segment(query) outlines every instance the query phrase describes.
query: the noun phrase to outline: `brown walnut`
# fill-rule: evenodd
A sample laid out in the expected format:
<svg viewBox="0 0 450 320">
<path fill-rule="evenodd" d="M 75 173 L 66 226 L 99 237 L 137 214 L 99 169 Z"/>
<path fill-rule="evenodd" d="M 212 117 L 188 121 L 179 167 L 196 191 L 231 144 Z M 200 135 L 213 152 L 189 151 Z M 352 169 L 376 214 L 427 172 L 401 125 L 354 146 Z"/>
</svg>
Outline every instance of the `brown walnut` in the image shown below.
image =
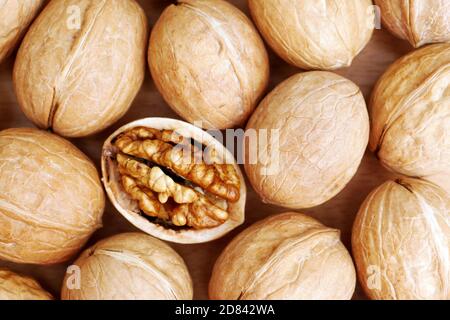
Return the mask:
<svg viewBox="0 0 450 320">
<path fill-rule="evenodd" d="M 396 172 L 409 176 L 426 178 L 437 175 L 450 174 L 450 115 L 449 110 L 450 88 L 450 44 L 435 44 L 417 50 L 409 54 L 392 64 L 379 80 L 373 92 L 370 106 L 371 120 L 371 127 L 370 147 L 376 154 L 384 166 Z"/>
<path fill-rule="evenodd" d="M 53 297 L 40 286 L 34 279 L 20 275 L 14 273 L 8 270 L 0 269 L 0 300 L 53 300 Z"/>
<path fill-rule="evenodd" d="M 157 88 L 171 108 L 187 121 L 207 129 L 225 129 L 244 124 L 253 111 L 267 86 L 269 78 L 269 60 L 264 44 L 252 22 L 242 12 L 226 1 L 222 0 L 180 0 L 175 4 L 170 5 L 162 14 L 152 31 L 149 50 L 149 59 L 150 69 Z"/>
<path fill-rule="evenodd" d="M 415 47 L 419 47 L 431 43 L 447 42 L 450 41 L 450 13 L 448 0 L 375 0 L 375 4 L 380 8 L 382 21 L 389 31 L 399 38 L 409 41 Z"/>
<path fill-rule="evenodd" d="M 71 143 L 55 135 L 36 129 L 9 129 L 0 132 L 0 258 L 19 263 L 46 264 L 53 264 L 66 261 L 79 251 L 94 231 L 101 227 L 101 219 L 105 203 L 104 194 L 96 168 L 88 158 Z"/>
<path fill-rule="evenodd" d="M 63 300 L 191 300 L 193 296 L 193 286 L 189 272 L 183 260 L 170 246 L 150 236 L 138 233 L 124 233 L 102 240 L 84 252 L 74 263 L 74 267 L 78 268 L 78 272 L 68 272 L 64 281 L 61 296 Z"/>
<path fill-rule="evenodd" d="M 13 51 L 18 43 L 44 2 L 44 0 L 29 0 L 25 1 L 21 0 L 3 0 L 0 4 L 0 63 Z"/>
<path fill-rule="evenodd" d="M 364 98 L 360 90 L 353 82 L 333 73 L 320 71 L 315 71 L 295 75 L 280 84 L 263 100 L 249 121 L 247 127 L 247 137 L 256 137 L 246 145 L 246 156 L 245 169 L 251 184 L 265 202 L 295 209 L 312 207 L 322 204 L 337 195 L 353 177 L 359 166 L 367 146 L 369 134 L 369 120 Z"/>
<path fill-rule="evenodd" d="M 111 125 L 125 114 L 139 90 L 144 79 L 145 71 L 145 52 L 147 40 L 147 22 L 145 14 L 135 0 L 51 0 L 33 24 L 23 40 L 16 59 L 13 78 L 15 90 L 20 107 L 27 117 L 42 129 L 51 129 L 60 135 L 68 137 L 82 137 L 96 133 Z"/>
<path fill-rule="evenodd" d="M 361 207 L 354 224 L 352 236 L 353 253 L 357 267 L 360 282 L 368 296 L 373 299 L 394 300 L 414 300 L 435 299 L 450 300 L 450 197 L 446 192 L 434 184 L 416 179 L 405 178 L 394 181 L 388 181 L 373 191 L 367 198 Z"/>
<path fill-rule="evenodd" d="M 248 0 L 249 6 L 254 21 L 265 39 L 276 53 L 286 61 L 291 64 L 304 69 L 329 70 L 350 66 L 354 57 L 358 55 L 370 40 L 374 27 L 374 14 L 371 0 L 340 0 L 328 1 L 306 0 Z"/>
<path fill-rule="evenodd" d="M 351 298 L 355 289 L 356 280 L 355 269 L 349 253 L 340 240 L 340 232 L 323 225 L 313 218 L 297 213 L 287 213 L 273 216 L 259 222 L 245 230 L 234 239 L 226 248 L 215 263 L 209 286 L 209 294 L 211 299 L 240 300 L 265 300 L 269 299 L 318 300 L 329 299 L 346 300 Z"/>
</svg>

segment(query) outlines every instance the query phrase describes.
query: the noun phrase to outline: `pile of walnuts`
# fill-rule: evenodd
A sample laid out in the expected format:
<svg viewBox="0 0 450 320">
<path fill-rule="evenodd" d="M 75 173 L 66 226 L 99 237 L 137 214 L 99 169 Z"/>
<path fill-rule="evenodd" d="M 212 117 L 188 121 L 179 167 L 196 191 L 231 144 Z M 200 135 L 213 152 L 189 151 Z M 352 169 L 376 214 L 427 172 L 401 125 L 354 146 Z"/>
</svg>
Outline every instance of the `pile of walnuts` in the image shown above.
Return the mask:
<svg viewBox="0 0 450 320">
<path fill-rule="evenodd" d="M 26 117 L 39 128 L 10 128 L 0 132 L 0 259 L 21 264 L 48 265 L 74 261 L 63 282 L 61 299 L 192 299 L 194 284 L 185 261 L 165 241 L 183 244 L 197 244 L 219 239 L 244 223 L 247 195 L 247 182 L 232 152 L 208 130 L 246 128 L 241 148 L 247 180 L 263 202 L 292 210 L 314 208 L 336 197 L 354 177 L 368 147 L 382 164 L 399 177 L 376 188 L 362 204 L 353 225 L 351 253 L 341 241 L 341 233 L 304 214 L 292 211 L 268 217 L 245 229 L 228 244 L 214 265 L 209 285 L 210 299 L 254 300 L 273 299 L 351 299 L 358 281 L 370 299 L 450 299 L 450 190 L 444 181 L 450 176 L 450 17 L 447 1 L 374 0 L 343 0 L 330 1 L 296 0 L 247 1 L 252 19 L 226 0 L 180 0 L 166 8 L 150 32 L 146 15 L 136 0 L 7 0 L 0 8 L 0 63 L 18 47 L 12 75 L 17 102 Z M 409 41 L 415 50 L 393 63 L 379 79 L 368 104 L 357 84 L 331 71 L 349 66 L 371 40 L 379 13 L 386 28 L 397 37 Z M 155 86 L 169 106 L 184 120 L 150 117 L 123 125 L 105 139 L 101 152 L 101 177 L 91 160 L 65 138 L 79 138 L 94 135 L 113 125 L 129 110 L 144 80 L 147 60 Z M 0 299 L 54 299 L 35 280 L 8 270 L 0 270 Z M 86 246 L 91 235 L 101 227 L 106 193 L 113 207 L 142 233 L 119 234 Z M 270 65 L 265 43 L 286 62 L 303 70 L 280 83 L 269 93 Z"/>
</svg>

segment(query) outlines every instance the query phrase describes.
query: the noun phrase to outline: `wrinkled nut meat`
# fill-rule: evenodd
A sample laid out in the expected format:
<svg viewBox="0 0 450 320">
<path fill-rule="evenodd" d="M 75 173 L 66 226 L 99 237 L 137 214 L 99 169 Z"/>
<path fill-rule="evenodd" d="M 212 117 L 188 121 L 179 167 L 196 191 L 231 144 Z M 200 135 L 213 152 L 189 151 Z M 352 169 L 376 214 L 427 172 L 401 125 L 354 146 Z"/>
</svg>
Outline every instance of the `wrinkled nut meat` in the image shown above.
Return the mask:
<svg viewBox="0 0 450 320">
<path fill-rule="evenodd" d="M 43 129 L 51 129 L 58 134 L 67 137 L 82 137 L 94 134 L 113 124 L 128 111 L 144 80 L 146 60 L 147 28 L 147 19 L 145 13 L 135 0 L 51 0 L 33 24 L 26 35 L 18 52 L 14 68 L 13 81 L 18 102 L 25 115 L 39 127 Z"/>
<path fill-rule="evenodd" d="M 434 299 L 450 300 L 450 195 L 434 184 L 416 179 L 406 178 L 384 183 L 370 194 L 361 207 L 354 224 L 352 236 L 353 253 L 357 267 L 360 282 L 368 296 L 373 299 L 414 300 Z"/>
<path fill-rule="evenodd" d="M 327 227 L 310 217 L 296 213 L 286 213 L 268 218 L 259 222 L 242 232 L 228 245 L 215 264 L 209 286 L 210 299 L 240 300 L 265 300 L 269 299 L 316 300 L 331 299 L 344 300 L 351 299 L 355 289 L 356 279 L 355 269 L 349 253 L 340 240 L 340 235 L 339 231 Z"/>
<path fill-rule="evenodd" d="M 415 48 L 431 43 L 447 42 L 450 41 L 450 13 L 448 0 L 375 0 L 375 4 L 380 7 L 382 20 L 386 28 L 399 38 L 409 41 Z"/>
<path fill-rule="evenodd" d="M 374 13 L 372 0 L 340 0 L 328 1 L 306 0 L 248 0 L 249 6 L 252 17 L 266 41 L 279 56 L 292 65 L 309 70 L 332 70 L 352 65 L 352 61 L 363 49 L 371 38 L 374 28 Z"/>
<path fill-rule="evenodd" d="M 41 130 L 24 128 L 0 131 L 0 258 L 18 263 L 37 264 L 55 264 L 68 260 L 82 248 L 92 233 L 101 227 L 101 220 L 105 203 L 104 193 L 97 170 L 90 160 L 71 143 L 56 135 Z"/>
<path fill-rule="evenodd" d="M 163 127 L 155 128 L 151 123 L 157 123 L 157 119 L 147 119 L 119 130 L 105 145 L 103 161 L 107 167 L 104 181 L 108 190 L 111 182 L 115 183 L 116 192 L 110 191 L 110 195 L 113 199 L 128 198 L 135 203 L 134 212 L 147 218 L 146 222 L 154 224 L 163 229 L 171 230 L 175 236 L 177 232 L 211 230 L 224 226 L 226 222 L 236 220 L 235 209 L 240 207 L 242 202 L 241 198 L 245 199 L 242 177 L 235 163 L 225 163 L 219 159 L 216 147 L 210 148 L 191 137 L 182 136 L 182 130 L 194 127 L 182 122 L 168 119 L 162 119 Z M 123 208 L 127 203 L 120 202 L 115 205 Z M 165 123 L 174 128 L 163 128 Z M 148 233 L 161 237 L 158 233 Z M 224 150 L 224 146 L 220 145 L 220 149 Z"/>
<path fill-rule="evenodd" d="M 147 235 L 139 233 L 124 233 L 102 240 L 82 253 L 80 257 L 73 264 L 79 268 L 79 273 L 71 273 L 69 269 L 64 280 L 61 295 L 62 300 L 191 300 L 193 296 L 193 284 L 188 270 L 182 258 L 169 246 L 163 242 Z"/>
<path fill-rule="evenodd" d="M 170 107 L 187 121 L 207 129 L 223 129 L 235 127 L 244 124 L 253 111 L 264 92 L 269 80 L 269 60 L 263 41 L 252 23 L 246 15 L 227 1 L 221 0 L 179 0 L 166 8 L 152 30 L 148 56 L 150 69 L 156 86 Z"/>
<path fill-rule="evenodd" d="M 196 163 L 193 149 L 188 162 L 183 156 L 184 148 L 178 148 L 173 143 L 177 134 L 172 131 L 161 131 L 143 127 L 139 127 L 121 134 L 114 143 L 119 152 L 116 159 L 118 163 L 119 172 L 122 176 L 122 185 L 127 193 L 135 200 L 139 201 L 140 208 L 145 214 L 165 220 L 169 220 L 177 227 L 187 226 L 200 229 L 214 227 L 224 222 L 228 217 L 226 210 L 220 208 L 201 191 L 197 191 L 192 187 L 187 187 L 177 183 L 158 166 L 161 166 L 170 170 L 175 174 L 185 180 L 188 185 L 195 184 L 212 194 L 225 200 L 236 202 L 239 198 L 239 179 L 233 165 Z M 174 202 L 176 207 L 164 206 L 171 198 Z M 191 146 L 182 140 L 174 143 L 184 143 L 185 148 Z"/>
<path fill-rule="evenodd" d="M 0 0 L 0 63 L 13 51 L 29 25 L 30 24 L 44 2 L 44 0 L 29 0 L 25 1 L 21 0 Z"/>
<path fill-rule="evenodd" d="M 434 44 L 417 50 L 396 61 L 385 73 L 378 82 L 373 93 L 370 106 L 372 130 L 371 129 L 370 147 L 376 154 L 384 166 L 396 172 L 409 176 L 426 178 L 437 175 L 450 174 L 450 115 L 449 110 L 450 88 L 450 44 Z"/>
<path fill-rule="evenodd" d="M 16 274 L 8 270 L 0 269 L 0 300 L 53 300 L 53 297 L 40 286 L 34 279 Z"/>
<path fill-rule="evenodd" d="M 246 144 L 245 154 L 250 156 L 245 162 L 245 170 L 252 185 L 264 202 L 295 209 L 313 207 L 328 201 L 340 192 L 354 176 L 361 162 L 367 146 L 369 135 L 369 118 L 364 98 L 358 86 L 349 80 L 330 72 L 316 71 L 294 75 L 275 88 L 261 103 L 249 121 L 247 127 L 247 135 L 257 134 L 257 139 Z M 258 155 L 257 159 L 251 159 L 252 155 Z"/>
</svg>

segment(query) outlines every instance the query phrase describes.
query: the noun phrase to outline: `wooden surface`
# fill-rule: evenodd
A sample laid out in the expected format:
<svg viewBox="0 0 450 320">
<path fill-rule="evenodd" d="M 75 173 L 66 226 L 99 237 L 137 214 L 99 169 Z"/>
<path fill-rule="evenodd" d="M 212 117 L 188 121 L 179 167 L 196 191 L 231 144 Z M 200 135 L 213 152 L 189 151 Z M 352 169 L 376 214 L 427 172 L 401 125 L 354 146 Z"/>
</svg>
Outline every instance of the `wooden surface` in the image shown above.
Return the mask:
<svg viewBox="0 0 450 320">
<path fill-rule="evenodd" d="M 302 211 L 318 219 L 326 225 L 341 230 L 344 243 L 349 249 L 352 223 L 360 205 L 371 190 L 393 176 L 380 166 L 372 154 L 367 152 L 358 173 L 345 190 L 336 197 L 322 206 Z M 229 241 L 240 231 L 247 226 L 270 215 L 287 211 L 286 209 L 263 204 L 249 185 L 248 200 L 246 210 L 246 224 L 220 240 L 205 244 L 191 245 L 172 245 L 185 259 L 194 281 L 195 299 L 207 299 L 207 288 L 212 267 L 217 257 Z M 351 67 L 337 72 L 358 83 L 367 100 L 377 79 L 393 61 L 411 50 L 408 44 L 393 37 L 385 30 L 377 30 L 368 46 L 356 59 Z M 142 118 L 152 116 L 178 118 L 169 108 L 156 90 L 148 71 L 145 82 L 128 114 L 112 127 L 102 133 L 92 137 L 72 141 L 92 159 L 98 167 L 100 160 L 102 142 L 117 128 L 131 121 Z M 12 85 L 13 56 L 0 66 L 0 131 L 7 128 L 33 126 L 22 114 L 17 104 Z M 59 291 L 65 270 L 68 264 L 53 266 L 34 266 L 18 265 L 0 261 L 0 267 L 4 267 L 33 276 L 41 282 L 44 287 L 59 297 Z M 126 221 L 108 202 L 104 217 L 104 228 L 95 233 L 89 244 L 103 238 L 120 232 L 139 231 Z M 291 75 L 301 71 L 288 65 L 271 52 L 271 76 L 270 89 Z M 150 25 L 153 26 L 161 12 L 170 2 L 162 0 L 140 0 L 149 18 Z M 248 14 L 248 9 L 244 0 L 231 1 Z M 365 299 L 358 285 L 354 299 Z"/>
</svg>

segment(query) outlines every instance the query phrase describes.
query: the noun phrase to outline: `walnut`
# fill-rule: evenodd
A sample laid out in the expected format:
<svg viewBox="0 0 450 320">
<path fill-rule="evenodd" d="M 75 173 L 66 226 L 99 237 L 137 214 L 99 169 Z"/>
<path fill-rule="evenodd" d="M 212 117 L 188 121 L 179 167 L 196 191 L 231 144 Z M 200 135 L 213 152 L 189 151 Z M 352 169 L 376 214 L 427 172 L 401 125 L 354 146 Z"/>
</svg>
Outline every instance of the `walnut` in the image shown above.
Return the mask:
<svg viewBox="0 0 450 320">
<path fill-rule="evenodd" d="M 40 286 L 34 279 L 20 275 L 14 273 L 8 270 L 0 269 L 0 300 L 53 300 L 53 297 Z"/>
<path fill-rule="evenodd" d="M 434 44 L 415 51 L 396 61 L 385 73 L 380 79 L 375 88 L 372 96 L 370 109 L 372 127 L 370 141 L 370 147 L 376 154 L 384 166 L 396 172 L 409 176 L 426 178 L 437 175 L 450 174 L 450 117 L 449 108 L 450 86 L 450 44 Z"/>
<path fill-rule="evenodd" d="M 243 223 L 246 193 L 244 179 L 234 159 L 224 146 L 204 131 L 184 122 L 171 119 L 149 118 L 134 122 L 118 130 L 105 142 L 102 160 L 103 180 L 109 197 L 118 210 L 131 222 L 143 231 L 165 240 L 184 243 L 193 243 L 209 241 L 221 236 Z"/>
<path fill-rule="evenodd" d="M 248 0 L 249 6 L 254 21 L 265 39 L 276 53 L 287 62 L 295 66 L 305 69 L 311 69 L 330 70 L 350 66 L 354 57 L 358 55 L 370 40 L 374 29 L 374 13 L 371 0 L 340 0 L 328 1 L 306 0 L 272 0 L 268 1 L 254 0 Z"/>
<path fill-rule="evenodd" d="M 450 41 L 450 17 L 449 4 L 448 0 L 374 0 L 381 10 L 381 17 L 384 24 L 394 35 L 401 39 L 407 40 L 415 47 L 419 47 L 431 43 L 446 42 Z"/>
<path fill-rule="evenodd" d="M 0 258 L 18 263 L 53 264 L 66 261 L 79 251 L 94 231 L 101 227 L 101 219 L 105 203 L 104 194 L 96 168 L 88 158 L 71 143 L 55 135 L 36 129 L 10 129 L 0 132 Z"/>
<path fill-rule="evenodd" d="M 166 220 L 170 219 L 173 224 L 180 227 L 186 226 L 193 227 L 198 229 L 215 227 L 225 222 L 228 217 L 228 213 L 224 210 L 218 207 L 203 194 L 192 189 L 176 183 L 158 167 L 150 167 L 138 161 L 118 153 L 117 160 L 119 171 L 122 177 L 122 185 L 124 189 L 134 200 L 139 201 L 139 206 L 142 211 L 149 216 L 156 217 Z M 166 205 L 170 197 L 177 204 L 175 206 Z M 167 185 L 171 186 L 172 191 L 168 192 Z"/>
<path fill-rule="evenodd" d="M 26 1 L 20 0 L 4 0 L 0 2 L 0 63 L 14 50 L 17 44 L 41 7 L 45 0 L 30 0 Z"/>
<path fill-rule="evenodd" d="M 329 72 L 315 71 L 295 75 L 282 83 L 263 100 L 251 118 L 247 126 L 247 135 L 257 132 L 258 140 L 246 144 L 246 155 L 263 155 L 253 160 L 249 159 L 245 163 L 245 170 L 252 185 L 265 202 L 294 209 L 313 207 L 321 204 L 332 198 L 342 190 L 352 178 L 356 172 L 362 159 L 368 142 L 369 130 L 369 119 L 363 95 L 355 84 L 345 78 Z"/>
<path fill-rule="evenodd" d="M 126 113 L 144 81 L 147 35 L 147 20 L 144 12 L 135 0 L 104 0 L 100 1 L 82 0 L 51 0 L 36 20 L 26 35 L 19 50 L 14 67 L 13 81 L 19 105 L 27 117 L 42 129 L 51 129 L 60 135 L 68 137 L 81 137 L 94 134 L 111 125 Z"/>
<path fill-rule="evenodd" d="M 273 216 L 259 222 L 239 234 L 226 248 L 215 263 L 209 286 L 209 294 L 211 299 L 239 300 L 295 299 L 304 300 L 315 300 L 332 299 L 343 300 L 351 298 L 355 289 L 356 277 L 353 262 L 347 250 L 341 242 L 339 231 L 326 227 L 314 219 L 298 213 L 286 213 L 279 215 Z"/>
<path fill-rule="evenodd" d="M 165 100 L 175 112 L 188 121 L 208 129 L 225 129 L 244 124 L 253 111 L 264 92 L 269 80 L 269 60 L 264 44 L 252 22 L 239 10 L 225 0 L 178 0 L 164 11 L 152 31 L 148 57 L 151 72 L 155 83 Z"/>
<path fill-rule="evenodd" d="M 169 246 L 163 242 L 147 235 L 136 233 L 126 233 L 117 235 L 101 241 L 85 251 L 80 256 L 69 270 L 64 281 L 61 296 L 62 300 L 191 300 L 193 296 L 193 286 L 189 272 L 182 258 Z"/>
<path fill-rule="evenodd" d="M 360 209 L 354 224 L 352 236 L 353 251 L 360 281 L 368 296 L 373 299 L 417 300 L 430 299 L 450 300 L 450 197 L 445 191 L 431 183 L 416 179 L 406 178 L 395 181 L 389 181 L 380 186 L 369 195 Z"/>
</svg>

